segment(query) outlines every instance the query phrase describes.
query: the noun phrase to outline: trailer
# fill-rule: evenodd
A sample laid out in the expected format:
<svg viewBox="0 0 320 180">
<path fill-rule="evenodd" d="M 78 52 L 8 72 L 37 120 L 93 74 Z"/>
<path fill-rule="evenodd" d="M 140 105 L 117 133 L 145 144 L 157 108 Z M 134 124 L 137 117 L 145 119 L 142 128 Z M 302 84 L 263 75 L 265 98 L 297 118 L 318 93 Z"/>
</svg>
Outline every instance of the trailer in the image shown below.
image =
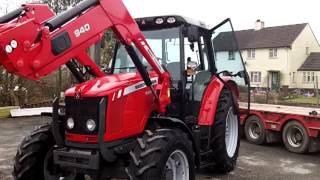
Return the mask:
<svg viewBox="0 0 320 180">
<path fill-rule="evenodd" d="M 289 152 L 299 153 L 316 152 L 320 150 L 320 113 L 320 108 L 315 108 L 299 107 L 279 105 L 264 104 L 250 103 L 250 112 L 246 111 L 246 108 L 242 108 L 242 105 L 246 105 L 240 103 L 240 112 L 241 110 L 240 120 L 242 127 L 243 133 L 248 141 L 253 144 L 262 145 L 268 143 L 281 142 L 281 140 Z"/>
</svg>

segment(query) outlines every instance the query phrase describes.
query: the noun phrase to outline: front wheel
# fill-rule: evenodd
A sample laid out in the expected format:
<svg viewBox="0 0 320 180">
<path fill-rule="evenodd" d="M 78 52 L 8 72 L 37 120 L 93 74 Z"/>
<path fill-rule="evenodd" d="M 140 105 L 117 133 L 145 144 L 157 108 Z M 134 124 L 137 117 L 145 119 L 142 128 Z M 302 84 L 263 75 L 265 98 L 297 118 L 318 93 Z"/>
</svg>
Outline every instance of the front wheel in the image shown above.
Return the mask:
<svg viewBox="0 0 320 180">
<path fill-rule="evenodd" d="M 84 180 L 84 177 L 82 175 L 78 175 L 74 172 L 65 172 L 66 174 L 62 175 L 59 171 L 59 167 L 55 166 L 53 162 L 53 156 L 52 152 L 55 144 L 51 131 L 51 125 L 45 125 L 40 127 L 34 131 L 28 136 L 24 138 L 18 149 L 15 159 L 14 165 L 13 176 L 15 180 L 58 180 L 61 178 L 66 178 L 69 180 Z"/>
<path fill-rule="evenodd" d="M 131 159 L 130 164 L 126 169 L 128 176 L 131 180 L 192 180 L 195 178 L 194 169 L 194 155 L 191 142 L 185 133 L 178 129 L 156 129 L 155 131 L 147 130 L 145 132 L 142 136 L 137 138 L 138 145 L 134 150 L 130 152 Z"/>
<path fill-rule="evenodd" d="M 233 96 L 231 92 L 227 89 L 223 89 L 219 98 L 217 110 L 216 112 L 215 121 L 212 127 L 211 144 L 211 148 L 213 152 L 212 154 L 213 160 L 215 164 L 214 169 L 221 173 L 227 173 L 231 171 L 235 168 L 236 163 L 240 144 L 239 113 L 238 111 L 234 109 Z"/>
</svg>

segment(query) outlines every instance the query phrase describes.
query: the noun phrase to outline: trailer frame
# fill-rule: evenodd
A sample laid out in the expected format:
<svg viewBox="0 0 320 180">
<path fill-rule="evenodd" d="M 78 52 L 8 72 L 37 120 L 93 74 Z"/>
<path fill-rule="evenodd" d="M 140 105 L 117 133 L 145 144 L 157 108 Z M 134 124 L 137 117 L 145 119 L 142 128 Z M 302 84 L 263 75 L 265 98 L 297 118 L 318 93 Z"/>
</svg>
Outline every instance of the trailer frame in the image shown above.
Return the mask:
<svg viewBox="0 0 320 180">
<path fill-rule="evenodd" d="M 241 102 L 240 104 L 240 109 L 241 113 L 240 117 L 240 121 L 244 134 L 247 133 L 245 127 L 247 121 L 250 117 L 254 117 L 260 119 L 263 125 L 265 132 L 265 140 L 261 143 L 250 142 L 252 143 L 257 144 L 272 143 L 281 141 L 281 136 L 284 132 L 284 128 L 291 122 L 296 122 L 302 125 L 302 126 L 306 131 L 308 137 L 304 137 L 309 140 L 308 147 L 305 152 L 316 152 L 320 150 L 320 114 L 317 113 L 320 112 L 320 109 L 316 108 L 312 108 L 289 106 L 251 103 L 249 114 L 245 109 L 241 108 Z M 246 136 L 249 141 L 251 140 Z"/>
</svg>

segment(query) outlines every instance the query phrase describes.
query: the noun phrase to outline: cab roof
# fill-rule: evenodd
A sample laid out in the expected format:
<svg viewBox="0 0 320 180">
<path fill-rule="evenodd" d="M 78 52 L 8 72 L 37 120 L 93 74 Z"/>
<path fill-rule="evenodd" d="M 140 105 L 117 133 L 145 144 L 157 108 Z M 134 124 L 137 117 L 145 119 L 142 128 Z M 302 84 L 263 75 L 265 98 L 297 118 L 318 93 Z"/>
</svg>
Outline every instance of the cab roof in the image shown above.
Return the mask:
<svg viewBox="0 0 320 180">
<path fill-rule="evenodd" d="M 135 19 L 137 23 L 142 30 L 149 29 L 160 29 L 165 28 L 176 27 L 184 24 L 186 25 L 190 25 L 199 27 L 205 29 L 209 29 L 209 26 L 204 23 L 204 22 L 183 16 L 177 15 L 167 15 L 163 16 L 159 16 L 145 17 L 137 18 Z"/>
</svg>

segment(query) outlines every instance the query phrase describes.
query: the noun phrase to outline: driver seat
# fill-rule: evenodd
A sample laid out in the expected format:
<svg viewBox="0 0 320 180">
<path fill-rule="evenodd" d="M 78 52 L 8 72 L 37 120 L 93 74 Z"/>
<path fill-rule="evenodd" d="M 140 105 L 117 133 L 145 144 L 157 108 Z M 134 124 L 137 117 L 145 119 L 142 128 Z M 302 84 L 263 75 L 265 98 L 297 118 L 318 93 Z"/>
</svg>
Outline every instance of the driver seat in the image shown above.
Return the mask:
<svg viewBox="0 0 320 180">
<path fill-rule="evenodd" d="M 195 79 L 193 83 L 194 102 L 195 101 L 201 102 L 202 100 L 203 95 L 206 88 L 211 79 L 211 75 L 212 76 L 210 71 L 200 71 L 195 75 Z M 190 96 L 190 97 L 192 101 L 192 96 Z"/>
</svg>

